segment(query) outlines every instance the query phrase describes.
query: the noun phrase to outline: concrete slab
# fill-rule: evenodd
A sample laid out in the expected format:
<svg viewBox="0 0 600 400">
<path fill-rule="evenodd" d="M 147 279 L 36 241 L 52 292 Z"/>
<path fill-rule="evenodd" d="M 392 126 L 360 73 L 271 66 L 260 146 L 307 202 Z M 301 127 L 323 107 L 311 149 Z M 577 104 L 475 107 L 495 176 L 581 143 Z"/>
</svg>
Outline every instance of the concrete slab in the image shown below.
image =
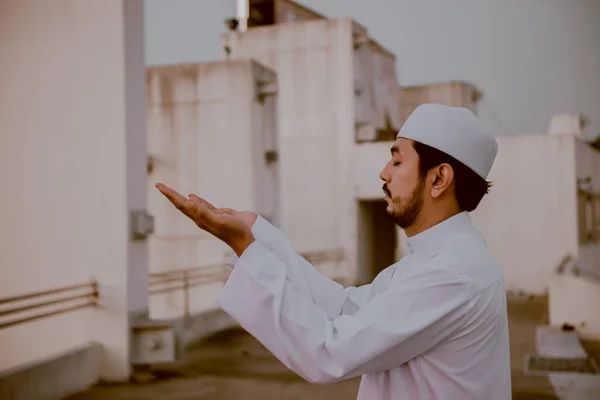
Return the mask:
<svg viewBox="0 0 600 400">
<path fill-rule="evenodd" d="M 589 356 L 581 345 L 578 337 L 575 331 L 563 331 L 559 328 L 551 326 L 538 326 L 536 329 L 536 346 L 538 354 L 549 357 L 566 358 L 586 358 Z"/>
<path fill-rule="evenodd" d="M 564 358 L 580 358 L 585 359 L 589 357 L 581 343 L 575 331 L 563 331 L 557 327 L 545 326 L 540 326 L 536 328 L 536 346 L 538 354 L 549 357 Z M 548 378 L 560 400 L 597 400 L 600 396 L 600 374 L 576 373 L 569 373 L 571 372 L 559 373 L 553 372 L 548 374 Z"/>
<path fill-rule="evenodd" d="M 549 379 L 555 390 L 558 397 L 562 400 L 598 400 L 600 397 L 600 375 L 569 373 L 559 374 L 561 373 L 553 373 L 549 375 Z"/>
</svg>

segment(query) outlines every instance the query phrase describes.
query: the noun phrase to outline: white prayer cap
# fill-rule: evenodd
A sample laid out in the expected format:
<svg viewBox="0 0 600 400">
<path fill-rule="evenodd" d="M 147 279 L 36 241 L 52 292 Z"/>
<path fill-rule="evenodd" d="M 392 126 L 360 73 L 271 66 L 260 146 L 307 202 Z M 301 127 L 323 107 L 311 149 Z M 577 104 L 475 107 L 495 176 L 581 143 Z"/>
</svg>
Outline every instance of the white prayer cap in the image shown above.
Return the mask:
<svg viewBox="0 0 600 400">
<path fill-rule="evenodd" d="M 483 130 L 477 117 L 469 109 L 435 104 L 423 104 L 416 108 L 404 124 L 397 136 L 413 140 L 437 149 L 453 157 L 477 173 L 477 174 L 486 180 L 497 154 L 498 146 L 495 138 Z"/>
</svg>

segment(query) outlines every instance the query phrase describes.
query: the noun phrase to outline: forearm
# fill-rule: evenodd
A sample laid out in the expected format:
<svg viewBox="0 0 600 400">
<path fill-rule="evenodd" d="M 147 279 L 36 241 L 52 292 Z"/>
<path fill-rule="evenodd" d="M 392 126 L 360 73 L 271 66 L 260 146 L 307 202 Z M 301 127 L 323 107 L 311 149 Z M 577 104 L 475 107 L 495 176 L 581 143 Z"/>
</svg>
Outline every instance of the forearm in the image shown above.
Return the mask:
<svg viewBox="0 0 600 400">
<path fill-rule="evenodd" d="M 348 295 L 353 289 L 345 290 L 343 286 L 322 274 L 304 258 L 295 251 L 281 230 L 278 229 L 259 215 L 252 229 L 252 233 L 258 242 L 282 261 L 286 271 L 286 277 L 296 288 L 299 292 L 309 296 L 313 303 L 324 309 L 330 319 L 341 314 L 348 299 Z M 233 253 L 228 260 L 228 264 L 233 267 L 239 258 Z"/>
<path fill-rule="evenodd" d="M 243 255 L 218 299 L 218 305 L 259 341 L 286 366 L 308 381 L 315 383 L 324 383 L 342 378 L 344 374 L 339 367 L 329 361 L 318 366 L 317 359 L 325 355 L 328 350 L 324 347 L 325 326 L 332 321 L 324 309 L 311 300 L 308 296 L 287 278 L 281 261 L 259 243 L 248 249 L 248 254 Z M 255 268 L 257 264 L 250 260 L 258 261 L 257 257 L 261 259 L 261 267 Z"/>
</svg>

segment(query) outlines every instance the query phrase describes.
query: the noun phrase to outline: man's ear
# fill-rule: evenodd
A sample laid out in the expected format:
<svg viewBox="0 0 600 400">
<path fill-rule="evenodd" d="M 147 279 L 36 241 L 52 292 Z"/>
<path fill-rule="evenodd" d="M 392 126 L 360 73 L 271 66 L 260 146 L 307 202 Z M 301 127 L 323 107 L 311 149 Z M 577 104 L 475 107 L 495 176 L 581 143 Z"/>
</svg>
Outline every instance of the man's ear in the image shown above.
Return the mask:
<svg viewBox="0 0 600 400">
<path fill-rule="evenodd" d="M 430 172 L 429 180 L 431 178 L 431 194 L 432 198 L 438 198 L 443 195 L 447 191 L 454 181 L 454 172 L 452 167 L 449 164 L 445 163 L 433 168 Z"/>
</svg>

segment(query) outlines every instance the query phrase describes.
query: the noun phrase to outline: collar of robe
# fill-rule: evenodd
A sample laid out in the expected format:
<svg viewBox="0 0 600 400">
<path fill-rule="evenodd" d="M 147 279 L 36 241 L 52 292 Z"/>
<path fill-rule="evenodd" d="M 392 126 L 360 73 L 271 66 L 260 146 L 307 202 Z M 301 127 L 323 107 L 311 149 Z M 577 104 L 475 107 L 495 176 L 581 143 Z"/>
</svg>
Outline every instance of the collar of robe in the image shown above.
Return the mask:
<svg viewBox="0 0 600 400">
<path fill-rule="evenodd" d="M 434 252 L 444 247 L 451 240 L 462 234 L 472 233 L 474 229 L 472 225 L 470 216 L 468 212 L 461 212 L 418 234 L 407 239 L 407 246 L 410 254 L 421 253 L 427 253 Z"/>
</svg>

